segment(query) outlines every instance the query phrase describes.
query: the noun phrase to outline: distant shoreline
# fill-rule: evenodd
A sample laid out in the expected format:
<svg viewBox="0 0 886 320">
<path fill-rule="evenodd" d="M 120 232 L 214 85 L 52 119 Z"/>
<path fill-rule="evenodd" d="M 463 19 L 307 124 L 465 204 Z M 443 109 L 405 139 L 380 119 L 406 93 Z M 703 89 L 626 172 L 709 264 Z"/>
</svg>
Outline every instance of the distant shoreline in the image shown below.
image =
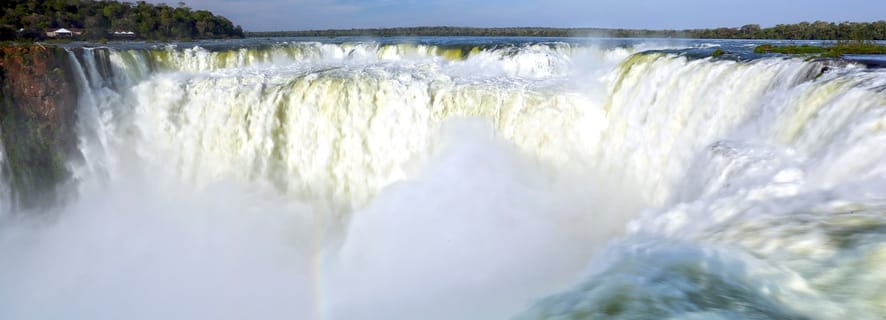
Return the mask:
<svg viewBox="0 0 886 320">
<path fill-rule="evenodd" d="M 763 28 L 755 24 L 734 28 L 667 30 L 605 28 L 562 28 L 528 27 L 485 28 L 444 26 L 381 28 L 340 29 L 288 31 L 245 32 L 245 37 L 343 37 L 360 36 L 383 37 L 414 36 L 483 36 L 506 37 L 600 37 L 623 38 L 677 38 L 700 39 L 753 39 L 776 40 L 886 40 L 886 20 L 869 23 L 845 22 L 839 24 L 820 21 L 811 23 L 807 22 Z"/>
<path fill-rule="evenodd" d="M 253 32 L 245 32 L 245 37 L 358 37 L 362 36 L 381 37 L 419 36 L 475 36 L 498 37 L 610 37 L 617 38 L 640 37 L 684 37 L 681 31 L 653 30 L 612 29 L 596 28 L 562 28 L 528 27 L 483 28 L 465 27 L 447 27 L 410 27 L 388 28 L 337 29 L 317 30 L 281 31 Z"/>
</svg>

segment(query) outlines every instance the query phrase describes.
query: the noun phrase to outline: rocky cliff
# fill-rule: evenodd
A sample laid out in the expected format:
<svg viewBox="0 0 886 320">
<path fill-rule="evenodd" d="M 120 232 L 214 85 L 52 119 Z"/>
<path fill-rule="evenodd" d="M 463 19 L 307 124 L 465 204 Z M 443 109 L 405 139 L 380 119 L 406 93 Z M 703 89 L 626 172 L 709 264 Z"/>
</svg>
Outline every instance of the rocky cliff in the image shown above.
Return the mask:
<svg viewBox="0 0 886 320">
<path fill-rule="evenodd" d="M 0 135 L 6 155 L 4 178 L 11 188 L 15 205 L 24 208 L 41 207 L 55 202 L 60 183 L 68 179 L 69 173 L 65 165 L 67 156 L 74 153 L 77 138 L 74 132 L 77 90 L 68 56 L 64 49 L 33 45 L 0 48 Z"/>
</svg>

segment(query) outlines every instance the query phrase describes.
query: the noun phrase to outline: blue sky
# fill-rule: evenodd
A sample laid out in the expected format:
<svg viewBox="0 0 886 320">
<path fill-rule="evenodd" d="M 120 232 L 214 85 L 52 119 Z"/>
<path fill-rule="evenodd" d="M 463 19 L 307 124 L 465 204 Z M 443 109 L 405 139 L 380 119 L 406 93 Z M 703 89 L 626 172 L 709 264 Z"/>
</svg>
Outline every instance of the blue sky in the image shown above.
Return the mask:
<svg viewBox="0 0 886 320">
<path fill-rule="evenodd" d="M 612 0 L 397 0 L 190 0 L 185 3 L 193 9 L 206 9 L 225 16 L 249 31 L 256 31 L 415 26 L 443 26 L 503 27 L 509 26 L 582 27 L 675 29 L 738 26 L 753 23 L 769 26 L 777 24 L 819 20 L 830 21 L 873 21 L 886 19 L 886 0 Z M 174 6 L 178 1 L 165 1 Z"/>
</svg>

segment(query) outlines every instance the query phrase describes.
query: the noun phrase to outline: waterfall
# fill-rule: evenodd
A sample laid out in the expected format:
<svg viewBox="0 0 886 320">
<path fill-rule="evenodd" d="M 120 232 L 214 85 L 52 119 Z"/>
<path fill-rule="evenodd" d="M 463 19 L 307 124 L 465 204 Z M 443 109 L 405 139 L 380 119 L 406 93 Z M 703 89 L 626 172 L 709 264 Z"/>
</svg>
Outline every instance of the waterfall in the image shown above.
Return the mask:
<svg viewBox="0 0 886 320">
<path fill-rule="evenodd" d="M 11 186 L 9 182 L 9 176 L 11 168 L 9 166 L 6 159 L 6 154 L 2 135 L 0 135 L 0 217 L 4 216 L 12 212 L 13 204 L 13 198 Z"/>
<path fill-rule="evenodd" d="M 54 209 L 52 222 L 0 225 L 0 288 L 0 318 L 201 318 L 400 319 L 701 318 L 875 319 L 882 314 L 886 273 L 881 272 L 886 244 L 886 163 L 886 72 L 843 61 L 747 55 L 734 60 L 685 54 L 707 46 L 703 43 L 609 45 L 552 41 L 372 42 L 258 41 L 254 43 L 71 49 L 69 58 L 80 93 L 77 124 L 79 157 L 68 164 L 75 176 L 78 197 Z M 0 186 L 1 202 L 11 191 Z"/>
</svg>

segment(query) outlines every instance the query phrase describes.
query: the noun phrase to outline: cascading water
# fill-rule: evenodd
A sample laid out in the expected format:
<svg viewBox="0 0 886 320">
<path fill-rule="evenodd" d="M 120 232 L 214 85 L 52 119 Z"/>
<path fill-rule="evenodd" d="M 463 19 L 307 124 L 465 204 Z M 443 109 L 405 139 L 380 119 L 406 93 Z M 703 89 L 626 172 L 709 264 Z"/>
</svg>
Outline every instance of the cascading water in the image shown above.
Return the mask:
<svg viewBox="0 0 886 320">
<path fill-rule="evenodd" d="M 446 42 L 426 44 L 355 42 L 244 43 L 241 47 L 211 44 L 190 48 L 124 48 L 71 50 L 70 57 L 79 87 L 79 158 L 70 162 L 79 195 L 42 218 L 0 226 L 0 318 L 178 319 L 209 318 L 385 319 L 718 318 L 874 319 L 886 312 L 883 306 L 884 217 L 886 165 L 881 165 L 886 118 L 886 72 L 849 64 L 770 57 L 741 60 L 690 59 L 667 46 L 498 41 L 493 43 Z"/>
<path fill-rule="evenodd" d="M 628 236 L 598 256 L 589 276 L 573 289 L 541 301 L 520 319 L 544 319 L 565 317 L 629 319 L 650 318 L 728 319 L 735 318 L 797 319 L 880 319 L 885 312 L 882 287 L 886 282 L 886 275 L 880 271 L 884 255 L 884 204 L 882 151 L 886 72 L 853 66 L 822 74 L 818 65 L 790 60 L 772 59 L 746 63 L 679 62 L 682 69 L 738 67 L 744 76 L 731 79 L 714 72 L 696 72 L 696 81 L 726 92 L 697 93 L 689 86 L 655 90 L 657 97 L 630 95 L 648 101 L 630 106 L 657 106 L 663 94 L 676 91 L 693 102 L 667 102 L 667 106 L 680 107 L 696 104 L 720 104 L 714 111 L 691 114 L 710 122 L 700 128 L 708 133 L 725 128 L 713 121 L 739 119 L 728 131 L 715 133 L 716 140 L 699 144 L 679 163 L 688 164 L 667 190 L 674 190 L 665 206 L 649 210 L 628 225 Z M 671 71 L 669 82 L 693 82 L 691 74 Z M 644 118 L 655 121 L 681 115 L 667 109 L 666 114 Z M 687 144 L 687 139 L 704 135 L 696 133 L 663 143 Z M 631 93 L 645 86 L 631 85 Z M 720 98 L 699 100 L 707 95 Z M 717 113 L 735 114 L 725 117 Z"/>
<path fill-rule="evenodd" d="M 0 217 L 4 216 L 10 213 L 13 207 L 12 200 L 13 199 L 12 192 L 8 178 L 10 169 L 7 163 L 2 134 L 0 136 Z"/>
</svg>

